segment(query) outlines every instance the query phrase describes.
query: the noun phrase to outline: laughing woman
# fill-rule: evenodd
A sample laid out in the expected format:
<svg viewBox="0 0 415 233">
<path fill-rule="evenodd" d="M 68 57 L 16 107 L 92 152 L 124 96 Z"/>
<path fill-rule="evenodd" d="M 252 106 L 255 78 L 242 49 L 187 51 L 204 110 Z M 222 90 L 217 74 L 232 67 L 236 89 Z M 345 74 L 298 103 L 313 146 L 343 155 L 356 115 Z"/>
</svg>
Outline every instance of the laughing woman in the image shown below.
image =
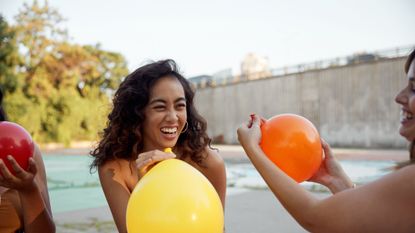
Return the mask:
<svg viewBox="0 0 415 233">
<path fill-rule="evenodd" d="M 186 79 L 179 73 L 173 60 L 162 60 L 141 67 L 126 77 L 115 94 L 113 101 L 113 108 L 108 117 L 108 122 L 98 146 L 91 154 L 95 158 L 90 168 L 98 168 L 99 176 L 102 187 L 119 232 L 126 232 L 126 211 L 128 200 L 132 191 L 137 183 L 155 163 L 167 159 L 176 157 L 188 163 L 205 175 L 215 188 L 224 207 L 226 188 L 226 176 L 224 162 L 217 152 L 210 147 L 210 139 L 206 133 L 206 122 L 197 112 L 193 103 L 194 93 Z M 162 151 L 166 148 L 172 148 L 174 153 L 166 153 Z"/>
</svg>

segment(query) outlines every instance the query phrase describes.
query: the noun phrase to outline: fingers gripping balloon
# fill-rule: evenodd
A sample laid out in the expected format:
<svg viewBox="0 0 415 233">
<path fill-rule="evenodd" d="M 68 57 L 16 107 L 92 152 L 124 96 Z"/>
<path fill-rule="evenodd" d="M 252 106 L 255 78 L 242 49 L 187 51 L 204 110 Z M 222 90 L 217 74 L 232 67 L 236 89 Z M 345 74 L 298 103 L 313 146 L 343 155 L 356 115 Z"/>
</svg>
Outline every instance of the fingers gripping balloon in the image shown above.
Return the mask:
<svg viewBox="0 0 415 233">
<path fill-rule="evenodd" d="M 322 161 L 322 151 L 320 137 L 318 131 L 310 121 L 303 117 L 293 114 L 283 114 L 272 117 L 261 126 L 262 136 L 260 146 L 269 159 L 288 175 L 298 182 L 301 182 L 309 179 L 318 169 Z"/>
<path fill-rule="evenodd" d="M 134 189 L 130 197 L 127 208 L 127 228 L 129 233 L 182 233 L 186 232 L 199 233 L 222 233 L 224 224 L 223 208 L 219 197 L 214 188 L 204 175 L 187 163 L 177 159 L 169 159 L 156 164 L 138 183 Z M 171 149 L 167 148 L 163 151 L 171 154 Z"/>
<path fill-rule="evenodd" d="M 32 139 L 30 135 L 24 128 L 17 124 L 10 122 L 4 121 L 0 123 L 0 157 L 10 171 L 10 172 L 14 173 L 14 171 L 6 156 L 11 155 L 22 168 L 26 170 L 28 169 L 29 162 L 29 158 L 33 156 L 34 150 L 34 144 Z"/>
</svg>

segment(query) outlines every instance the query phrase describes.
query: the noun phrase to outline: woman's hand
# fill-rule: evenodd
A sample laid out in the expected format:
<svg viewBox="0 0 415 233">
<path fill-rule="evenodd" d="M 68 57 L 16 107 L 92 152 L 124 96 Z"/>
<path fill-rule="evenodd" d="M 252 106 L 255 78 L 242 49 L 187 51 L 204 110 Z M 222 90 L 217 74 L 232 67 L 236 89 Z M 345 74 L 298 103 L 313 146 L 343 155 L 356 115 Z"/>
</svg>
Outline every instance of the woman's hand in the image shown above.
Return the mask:
<svg viewBox="0 0 415 233">
<path fill-rule="evenodd" d="M 159 150 L 153 150 L 147 152 L 141 153 L 139 154 L 137 159 L 136 160 L 136 166 L 138 170 L 138 176 L 140 180 L 155 164 L 159 162 L 167 159 L 176 158 L 176 154 L 168 152 L 170 153 L 163 152 Z"/>
<path fill-rule="evenodd" d="M 329 145 L 323 139 L 321 140 L 324 154 L 324 159 L 319 169 L 309 180 L 310 181 L 318 183 L 323 185 L 327 187 L 334 193 L 350 188 L 354 187 L 354 184 L 346 174 L 343 169 L 339 163 L 333 155 L 332 151 Z"/>
<path fill-rule="evenodd" d="M 250 120 L 242 124 L 237 130 L 238 140 L 243 147 L 245 148 L 250 146 L 257 145 L 260 143 L 262 135 L 261 130 L 261 125 L 265 123 L 266 119 L 262 118 L 255 114 L 251 114 L 251 116 Z"/>
<path fill-rule="evenodd" d="M 11 189 L 14 189 L 20 192 L 30 191 L 37 187 L 36 186 L 34 179 L 36 175 L 37 171 L 37 167 L 35 162 L 33 158 L 29 158 L 29 162 L 28 171 L 26 171 L 22 168 L 10 154 L 7 159 L 11 165 L 14 171 L 14 176 L 9 170 L 2 159 L 0 159 L 0 186 Z"/>
</svg>

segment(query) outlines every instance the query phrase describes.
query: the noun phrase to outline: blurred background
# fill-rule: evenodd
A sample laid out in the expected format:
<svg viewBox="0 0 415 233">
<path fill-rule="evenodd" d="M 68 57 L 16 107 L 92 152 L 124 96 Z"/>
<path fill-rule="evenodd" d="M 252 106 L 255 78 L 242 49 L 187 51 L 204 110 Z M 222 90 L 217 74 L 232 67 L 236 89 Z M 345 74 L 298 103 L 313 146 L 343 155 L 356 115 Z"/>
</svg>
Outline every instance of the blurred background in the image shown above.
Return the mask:
<svg viewBox="0 0 415 233">
<path fill-rule="evenodd" d="M 237 145 L 236 128 L 254 112 L 268 118 L 281 113 L 295 113 L 308 118 L 318 129 L 322 137 L 333 146 L 344 167 L 356 183 L 363 184 L 386 174 L 384 169 L 407 158 L 406 143 L 397 133 L 399 122 L 399 108 L 393 99 L 398 90 L 406 83 L 403 67 L 406 55 L 415 47 L 415 33 L 413 29 L 415 2 L 411 0 L 287 1 L 246 0 L 204 1 L 177 0 L 173 1 L 158 0 L 148 1 L 118 0 L 24 1 L 0 0 L 0 87 L 4 92 L 4 107 L 10 120 L 18 123 L 25 127 L 43 150 L 53 211 L 59 232 L 116 232 L 115 228 L 96 174 L 90 174 L 88 153 L 98 139 L 111 106 L 112 95 L 127 74 L 149 61 L 169 58 L 174 59 L 196 90 L 196 106 L 208 123 L 208 131 L 226 161 L 229 188 L 226 217 L 227 232 L 304 232 L 280 206 L 269 205 L 274 200 L 259 175 L 246 159 L 242 149 Z M 305 183 L 305 187 L 322 197 L 328 191 L 319 186 Z M 251 224 L 245 218 L 262 224 Z"/>
<path fill-rule="evenodd" d="M 385 74 L 381 68 L 386 60 L 405 56 L 414 45 L 415 32 L 409 24 L 415 20 L 415 4 L 412 0 L 386 1 L 256 1 L 161 1 L 131 1 L 127 0 L 111 1 L 26 1 L 2 0 L 0 4 L 1 24 L 1 59 L 0 84 L 5 92 L 5 107 L 10 119 L 25 126 L 39 143 L 59 142 L 68 145 L 73 141 L 97 140 L 97 133 L 102 129 L 110 104 L 111 96 L 121 80 L 130 72 L 149 61 L 170 58 L 176 60 L 185 76 L 194 82 L 198 88 L 211 87 L 214 91 L 200 91 L 199 108 L 208 121 L 211 136 L 224 143 L 236 143 L 233 132 L 222 132 L 220 119 L 225 119 L 223 107 L 214 102 L 207 106 L 204 101 L 224 98 L 224 92 L 235 93 L 226 99 L 237 109 L 227 116 L 235 124 L 223 121 L 232 131 L 251 110 L 267 117 L 283 112 L 299 113 L 310 119 L 319 129 L 323 129 L 323 136 L 341 138 L 342 134 L 334 133 L 342 130 L 320 115 L 327 115 L 334 107 L 314 113 L 300 105 L 305 102 L 310 109 L 318 107 L 336 97 L 335 92 L 318 96 L 312 93 L 299 97 L 298 93 L 313 92 L 306 89 L 333 90 L 342 83 L 333 79 L 347 80 L 353 78 L 364 80 L 363 76 L 375 78 L 361 85 L 367 92 L 380 83 L 374 76 L 383 75 L 384 79 L 397 85 L 389 90 L 393 95 L 402 80 L 402 62 L 397 62 L 395 70 Z M 252 89 L 245 98 L 263 100 L 262 94 L 270 97 L 263 103 L 269 107 L 260 107 L 239 98 L 247 90 L 234 90 L 236 82 L 268 78 L 262 86 L 275 86 L 266 91 L 256 86 L 244 84 L 244 88 Z M 364 122 L 356 126 L 351 123 L 355 118 L 347 119 L 347 115 L 382 115 L 367 108 L 365 101 L 359 111 L 337 110 L 341 127 L 360 127 Z M 402 147 L 403 143 L 389 138 L 367 143 L 358 143 L 359 147 L 386 146 Z M 306 84 L 295 74 L 302 73 L 307 76 L 310 70 L 319 71 L 332 68 L 330 73 L 322 72 L 308 81 L 317 84 Z M 383 126 L 385 121 L 396 121 L 393 117 L 372 124 L 364 135 L 385 134 L 382 130 L 370 131 L 375 127 Z M 278 76 L 290 76 L 292 85 L 274 79 Z M 356 64 L 371 62 L 373 66 L 360 71 Z M 330 106 L 345 104 L 345 100 L 332 100 Z M 356 65 L 346 71 L 338 67 Z M 348 95 L 347 99 L 363 97 L 359 95 Z M 349 140 L 344 146 L 352 146 L 355 141 Z M 339 139 L 333 140 L 335 144 L 342 146 Z M 330 81 L 323 83 L 321 75 Z M 213 88 L 224 83 L 227 87 Z M 358 134 L 353 128 L 351 135 Z M 283 103 L 273 100 L 278 97 Z"/>
</svg>

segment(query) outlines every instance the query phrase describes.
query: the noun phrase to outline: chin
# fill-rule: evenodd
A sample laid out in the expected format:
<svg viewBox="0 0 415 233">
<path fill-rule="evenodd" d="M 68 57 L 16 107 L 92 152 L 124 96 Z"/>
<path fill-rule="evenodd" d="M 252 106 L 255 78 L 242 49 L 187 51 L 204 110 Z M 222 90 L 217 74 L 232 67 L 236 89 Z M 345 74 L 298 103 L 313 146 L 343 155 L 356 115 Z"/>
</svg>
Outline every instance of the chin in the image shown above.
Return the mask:
<svg viewBox="0 0 415 233">
<path fill-rule="evenodd" d="M 162 145 L 164 149 L 165 148 L 173 148 L 177 143 L 177 141 L 173 141 L 175 142 L 167 142 Z"/>
<path fill-rule="evenodd" d="M 415 139 L 415 135 L 412 134 L 412 135 L 407 132 L 403 131 L 405 130 L 400 130 L 399 132 L 401 136 L 405 138 L 407 141 L 411 142 Z"/>
</svg>

